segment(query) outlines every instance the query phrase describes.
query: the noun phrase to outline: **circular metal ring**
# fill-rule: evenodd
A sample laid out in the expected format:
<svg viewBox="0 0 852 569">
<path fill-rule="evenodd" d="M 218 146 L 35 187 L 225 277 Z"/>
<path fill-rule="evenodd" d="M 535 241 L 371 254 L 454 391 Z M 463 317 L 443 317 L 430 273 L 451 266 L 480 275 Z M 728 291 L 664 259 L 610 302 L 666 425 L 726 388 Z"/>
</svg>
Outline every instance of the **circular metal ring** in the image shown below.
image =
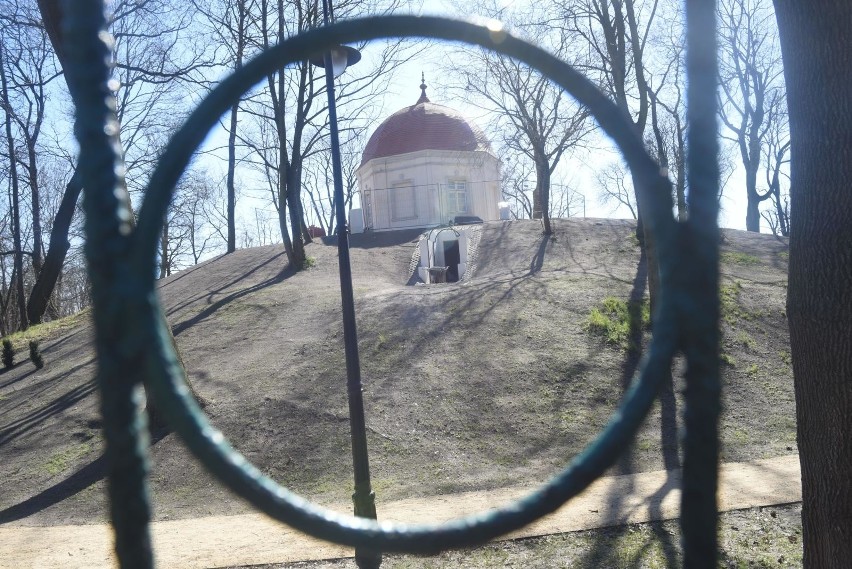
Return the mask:
<svg viewBox="0 0 852 569">
<path fill-rule="evenodd" d="M 668 184 L 653 159 L 648 155 L 631 122 L 596 87 L 572 67 L 548 53 L 495 27 L 436 17 L 384 16 L 342 22 L 294 36 L 263 52 L 226 79 L 206 97 L 171 140 L 150 181 L 134 237 L 133 265 L 139 283 L 144 287 L 146 309 L 140 311 L 145 329 L 156 330 L 146 357 L 147 384 L 164 416 L 202 463 L 230 489 L 273 517 L 312 536 L 346 545 L 367 547 L 373 550 L 427 553 L 480 543 L 520 528 L 551 512 L 579 493 L 606 470 L 633 436 L 654 402 L 661 379 L 668 370 L 677 345 L 677 324 L 666 278 L 662 280 L 652 342 L 639 376 L 604 429 L 592 443 L 560 473 L 525 498 L 501 508 L 438 525 L 408 526 L 340 515 L 307 502 L 266 477 L 244 459 L 207 420 L 188 393 L 184 372 L 172 349 L 163 320 L 154 316 L 161 309 L 155 293 L 153 273 L 149 268 L 155 258 L 159 231 L 177 182 L 192 155 L 223 113 L 244 93 L 270 73 L 337 44 L 393 37 L 416 37 L 459 41 L 483 47 L 523 62 L 549 78 L 590 110 L 606 133 L 615 141 L 645 194 L 645 223 L 654 235 L 663 263 L 676 226 L 671 214 L 672 202 Z"/>
</svg>

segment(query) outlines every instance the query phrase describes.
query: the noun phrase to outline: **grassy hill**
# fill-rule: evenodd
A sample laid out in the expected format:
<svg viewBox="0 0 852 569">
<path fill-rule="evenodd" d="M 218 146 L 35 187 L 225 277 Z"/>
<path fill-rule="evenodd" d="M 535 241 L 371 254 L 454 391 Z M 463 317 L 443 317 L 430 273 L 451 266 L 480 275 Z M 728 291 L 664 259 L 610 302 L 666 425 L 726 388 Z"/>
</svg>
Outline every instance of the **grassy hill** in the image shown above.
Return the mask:
<svg viewBox="0 0 852 569">
<path fill-rule="evenodd" d="M 484 224 L 472 276 L 454 285 L 407 286 L 418 232 L 378 233 L 352 236 L 352 257 L 371 464 L 379 509 L 383 500 L 507 485 L 535 484 L 562 468 L 596 434 L 614 408 L 635 368 L 638 354 L 589 330 L 589 319 L 595 307 L 644 296 L 643 268 L 631 221 L 574 219 L 556 221 L 554 235 L 544 240 L 538 223 L 527 221 Z M 161 282 L 160 293 L 193 384 L 214 424 L 260 469 L 297 492 L 326 503 L 348 501 L 352 486 L 336 249 L 332 240 L 307 246 L 314 267 L 296 274 L 285 269 L 286 259 L 278 246 L 241 250 L 188 269 Z M 0 377 L 0 521 L 31 525 L 104 521 L 103 472 L 90 326 L 84 316 L 78 322 L 41 331 L 45 368 L 37 371 L 26 359 Z M 795 452 L 795 418 L 784 301 L 786 294 L 786 242 L 767 236 L 726 230 L 722 259 L 724 411 L 722 421 L 723 461 L 779 456 Z M 166 434 L 153 443 L 151 480 L 156 519 L 245 512 L 249 508 L 228 494 L 199 467 L 174 435 Z M 665 394 L 643 427 L 631 451 L 614 467 L 620 474 L 678 466 L 677 443 L 681 385 L 677 378 L 673 392 Z"/>
</svg>

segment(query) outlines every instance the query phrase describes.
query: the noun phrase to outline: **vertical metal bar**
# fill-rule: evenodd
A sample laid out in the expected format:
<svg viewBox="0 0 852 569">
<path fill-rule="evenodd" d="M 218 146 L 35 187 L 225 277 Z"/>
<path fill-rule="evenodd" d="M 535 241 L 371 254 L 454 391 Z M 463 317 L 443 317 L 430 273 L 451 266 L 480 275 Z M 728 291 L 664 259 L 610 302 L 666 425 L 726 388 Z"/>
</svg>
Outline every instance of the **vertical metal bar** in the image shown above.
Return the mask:
<svg viewBox="0 0 852 569">
<path fill-rule="evenodd" d="M 142 299 L 133 299 L 128 263 L 132 225 L 132 219 L 124 178 L 113 93 L 108 86 L 110 72 L 107 66 L 113 46 L 111 37 L 107 34 L 103 3 L 99 0 L 78 0 L 63 2 L 63 39 L 68 55 L 66 77 L 76 110 L 75 132 L 80 148 L 79 169 L 83 187 L 86 239 L 85 249 L 91 282 L 96 351 L 98 359 L 97 380 L 101 395 L 100 409 L 104 419 L 110 512 L 115 538 L 115 550 L 121 567 L 147 569 L 154 566 L 148 523 L 151 515 L 146 478 L 148 469 L 147 456 L 148 436 L 145 416 L 140 410 L 142 375 L 140 360 L 140 331 L 127 323 L 133 321 L 133 310 Z"/>
<path fill-rule="evenodd" d="M 679 280 L 685 288 L 673 292 L 685 300 L 680 312 L 683 338 L 683 348 L 687 358 L 684 463 L 681 517 L 684 546 L 684 567 L 715 569 L 717 562 L 717 492 L 719 455 L 718 420 L 720 411 L 719 342 L 718 200 L 717 77 L 716 21 L 714 0 L 686 0 L 688 139 L 689 221 L 682 228 L 684 235 L 679 253 L 691 261 L 682 271 L 690 273 Z"/>
<path fill-rule="evenodd" d="M 333 72 L 330 52 L 326 52 L 324 56 L 329 118 L 334 189 L 337 220 L 339 271 L 342 303 L 344 344 L 347 373 L 347 383 L 355 489 L 353 495 L 355 516 L 377 519 L 374 493 L 371 488 L 364 408 L 354 303 L 347 222 L 343 189 Z M 381 563 L 381 553 L 356 547 L 355 558 L 360 569 L 377 569 Z M 323 0 L 324 23 L 328 26 L 331 10 L 331 0 Z"/>
</svg>

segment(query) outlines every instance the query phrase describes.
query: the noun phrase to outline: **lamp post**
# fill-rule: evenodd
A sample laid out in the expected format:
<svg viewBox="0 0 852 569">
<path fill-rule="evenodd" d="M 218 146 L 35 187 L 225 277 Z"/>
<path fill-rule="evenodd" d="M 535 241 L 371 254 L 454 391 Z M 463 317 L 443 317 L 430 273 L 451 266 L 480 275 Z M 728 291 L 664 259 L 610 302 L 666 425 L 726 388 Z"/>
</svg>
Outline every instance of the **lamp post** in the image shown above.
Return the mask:
<svg viewBox="0 0 852 569">
<path fill-rule="evenodd" d="M 331 142 L 332 169 L 337 222 L 339 273 L 341 289 L 344 344 L 347 375 L 347 385 L 354 477 L 354 515 L 376 520 L 375 495 L 371 488 L 361 376 L 359 359 L 349 247 L 348 228 L 344 203 L 340 151 L 335 99 L 334 81 L 347 67 L 358 62 L 361 56 L 357 49 L 347 46 L 336 46 L 322 56 L 322 65 L 325 69 Z M 377 569 L 381 563 L 381 553 L 356 547 L 355 560 L 360 569 Z M 328 25 L 333 17 L 331 0 L 323 0 L 324 25 Z"/>
</svg>

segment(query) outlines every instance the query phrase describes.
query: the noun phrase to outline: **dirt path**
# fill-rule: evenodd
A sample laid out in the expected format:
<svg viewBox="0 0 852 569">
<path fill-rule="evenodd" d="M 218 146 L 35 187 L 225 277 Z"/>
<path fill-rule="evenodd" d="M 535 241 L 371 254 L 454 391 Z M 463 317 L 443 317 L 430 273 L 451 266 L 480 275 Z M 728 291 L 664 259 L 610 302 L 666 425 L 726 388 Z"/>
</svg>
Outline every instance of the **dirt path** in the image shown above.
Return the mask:
<svg viewBox="0 0 852 569">
<path fill-rule="evenodd" d="M 161 567 L 209 568 L 352 557 L 351 549 L 319 542 L 292 530 L 260 514 L 244 514 L 235 516 L 217 516 L 194 519 L 154 522 L 153 533 L 158 563 Z M 503 539 L 539 536 L 632 523 L 677 518 L 679 499 L 679 472 L 654 471 L 599 479 L 584 493 L 553 514 Z M 115 567 L 111 550 L 111 532 L 107 525 L 27 527 L 22 524 L 10 524 L 0 528 L 0 567 L 21 569 L 84 568 Z M 797 502 L 801 500 L 799 461 L 797 454 L 743 463 L 722 464 L 719 495 L 720 509 L 724 511 Z M 449 495 L 401 500 L 378 505 L 380 518 L 384 521 L 411 523 L 439 522 L 498 506 L 525 494 L 530 489 L 514 487 Z M 350 506 L 337 504 L 329 507 L 340 512 L 348 512 Z"/>
</svg>

